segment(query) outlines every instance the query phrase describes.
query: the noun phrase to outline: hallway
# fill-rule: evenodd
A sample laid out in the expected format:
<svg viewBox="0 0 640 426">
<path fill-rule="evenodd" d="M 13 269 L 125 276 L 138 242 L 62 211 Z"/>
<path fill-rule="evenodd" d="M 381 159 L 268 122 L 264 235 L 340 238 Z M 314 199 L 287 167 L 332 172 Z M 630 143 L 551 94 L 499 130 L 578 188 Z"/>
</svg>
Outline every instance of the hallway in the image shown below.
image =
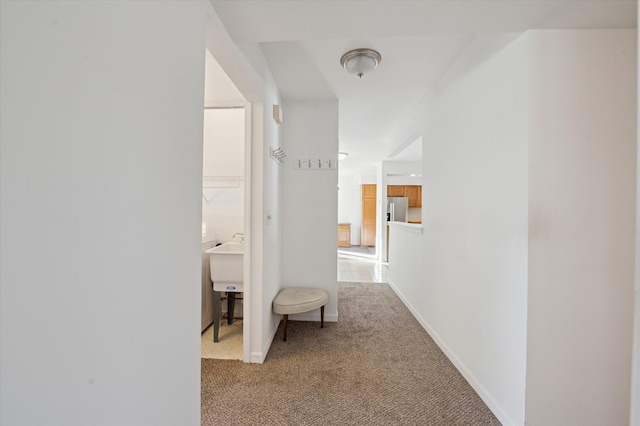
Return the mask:
<svg viewBox="0 0 640 426">
<path fill-rule="evenodd" d="M 474 390 L 416 320 L 390 287 L 383 283 L 349 283 L 341 282 L 338 295 L 340 322 L 326 323 L 323 329 L 314 321 L 292 321 L 288 329 L 288 341 L 282 341 L 282 325 L 278 330 L 264 364 L 248 364 L 227 360 L 203 359 L 201 378 L 201 425 L 233 424 L 238 425 L 353 425 L 497 425 L 501 424 Z"/>
</svg>

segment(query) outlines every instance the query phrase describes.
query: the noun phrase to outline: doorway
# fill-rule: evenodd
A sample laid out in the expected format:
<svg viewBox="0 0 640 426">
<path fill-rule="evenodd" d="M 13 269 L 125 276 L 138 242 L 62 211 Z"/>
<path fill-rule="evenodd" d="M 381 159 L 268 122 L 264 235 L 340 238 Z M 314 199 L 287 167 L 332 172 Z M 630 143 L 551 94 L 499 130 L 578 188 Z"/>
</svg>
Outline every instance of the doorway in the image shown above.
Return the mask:
<svg viewBox="0 0 640 426">
<path fill-rule="evenodd" d="M 364 183 L 361 175 L 339 175 L 338 205 L 338 222 L 337 226 L 338 236 L 338 256 L 352 256 L 372 259 L 376 259 L 376 223 L 377 205 L 376 184 Z"/>
<path fill-rule="evenodd" d="M 248 215 L 250 205 L 247 174 L 250 151 L 250 130 L 247 124 L 250 120 L 250 112 L 246 101 L 209 51 L 206 51 L 205 72 L 205 92 L 203 142 L 202 225 L 203 245 L 201 358 L 230 359 L 243 360 L 247 325 L 244 307 L 249 286 L 245 286 L 242 292 L 214 292 L 207 250 L 230 241 L 241 243 L 245 252 L 249 252 L 248 229 Z M 220 321 L 214 321 L 214 312 L 218 309 L 222 311 Z M 248 262 L 248 256 L 243 255 L 244 263 Z"/>
</svg>

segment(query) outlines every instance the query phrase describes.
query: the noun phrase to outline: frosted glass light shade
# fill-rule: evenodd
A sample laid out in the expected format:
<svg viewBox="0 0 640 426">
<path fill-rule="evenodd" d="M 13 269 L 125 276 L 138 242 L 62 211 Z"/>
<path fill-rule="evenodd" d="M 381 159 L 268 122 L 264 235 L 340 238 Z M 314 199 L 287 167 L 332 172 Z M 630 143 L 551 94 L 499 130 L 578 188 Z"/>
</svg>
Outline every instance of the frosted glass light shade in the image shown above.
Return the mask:
<svg viewBox="0 0 640 426">
<path fill-rule="evenodd" d="M 354 49 L 344 54 L 341 59 L 340 62 L 344 69 L 348 72 L 361 78 L 374 70 L 381 61 L 381 55 L 376 51 L 369 49 Z"/>
</svg>

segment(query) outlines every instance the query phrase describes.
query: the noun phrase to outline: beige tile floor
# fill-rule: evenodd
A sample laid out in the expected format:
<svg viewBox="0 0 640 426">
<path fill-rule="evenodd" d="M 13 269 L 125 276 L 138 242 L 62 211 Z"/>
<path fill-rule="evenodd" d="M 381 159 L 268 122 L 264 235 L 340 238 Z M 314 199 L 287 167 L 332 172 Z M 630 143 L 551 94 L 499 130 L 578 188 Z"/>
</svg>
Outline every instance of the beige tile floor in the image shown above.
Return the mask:
<svg viewBox="0 0 640 426">
<path fill-rule="evenodd" d="M 338 281 L 354 282 L 387 283 L 388 268 L 386 264 L 377 261 L 371 258 L 340 255 L 338 257 Z"/>
<path fill-rule="evenodd" d="M 243 323 L 242 319 L 236 319 L 232 325 L 228 325 L 226 319 L 224 319 L 219 329 L 219 342 L 213 343 L 213 327 L 211 326 L 202 334 L 201 341 L 201 357 L 206 358 L 241 360 L 243 355 L 243 350 L 242 331 Z M 338 281 L 357 282 L 369 282 L 380 283 L 387 282 L 387 266 L 371 258 L 342 255 L 338 255 Z"/>
<path fill-rule="evenodd" d="M 241 360 L 243 355 L 243 336 L 242 331 L 243 323 L 242 319 L 235 319 L 232 325 L 228 325 L 224 318 L 219 329 L 219 342 L 213 342 L 213 325 L 206 329 L 201 338 L 201 358 L 230 359 Z"/>
</svg>

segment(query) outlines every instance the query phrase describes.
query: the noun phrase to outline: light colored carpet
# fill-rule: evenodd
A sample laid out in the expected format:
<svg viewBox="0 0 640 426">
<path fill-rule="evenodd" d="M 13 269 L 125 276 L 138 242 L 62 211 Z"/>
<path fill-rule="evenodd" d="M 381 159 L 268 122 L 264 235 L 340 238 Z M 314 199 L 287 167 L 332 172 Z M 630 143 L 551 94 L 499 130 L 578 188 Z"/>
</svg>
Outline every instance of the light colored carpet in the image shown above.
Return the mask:
<svg viewBox="0 0 640 426">
<path fill-rule="evenodd" d="M 287 342 L 282 342 L 282 323 L 263 365 L 245 364 L 239 361 L 202 359 L 202 425 L 494 425 L 500 424 L 479 397 L 414 318 L 387 284 L 339 283 L 339 323 L 326 323 L 322 330 L 316 322 L 289 322 Z"/>
</svg>

